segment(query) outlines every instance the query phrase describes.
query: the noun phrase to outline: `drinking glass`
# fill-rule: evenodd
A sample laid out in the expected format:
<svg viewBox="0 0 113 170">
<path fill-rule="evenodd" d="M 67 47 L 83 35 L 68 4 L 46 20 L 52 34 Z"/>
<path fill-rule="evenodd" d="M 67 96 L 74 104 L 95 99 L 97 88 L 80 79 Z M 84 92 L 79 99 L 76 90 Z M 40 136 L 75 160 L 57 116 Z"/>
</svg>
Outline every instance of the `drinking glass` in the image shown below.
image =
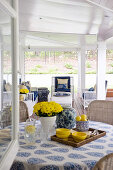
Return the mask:
<svg viewBox="0 0 113 170">
<path fill-rule="evenodd" d="M 25 139 L 27 143 L 35 143 L 36 137 L 37 136 L 36 123 L 35 124 L 36 120 L 34 119 L 30 119 L 32 118 L 26 120 L 25 129 Z"/>
</svg>

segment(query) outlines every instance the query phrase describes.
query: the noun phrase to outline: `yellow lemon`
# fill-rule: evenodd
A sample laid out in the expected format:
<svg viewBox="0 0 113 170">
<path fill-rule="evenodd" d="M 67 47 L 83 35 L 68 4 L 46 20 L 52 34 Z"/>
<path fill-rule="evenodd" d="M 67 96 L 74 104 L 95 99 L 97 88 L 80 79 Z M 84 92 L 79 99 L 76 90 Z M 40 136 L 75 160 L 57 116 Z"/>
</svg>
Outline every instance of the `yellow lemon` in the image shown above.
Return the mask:
<svg viewBox="0 0 113 170">
<path fill-rule="evenodd" d="M 77 116 L 76 119 L 76 121 L 81 121 L 81 116 Z"/>
<path fill-rule="evenodd" d="M 25 130 L 26 130 L 27 133 L 34 133 L 36 129 L 34 125 L 30 125 L 26 126 Z"/>
<path fill-rule="evenodd" d="M 87 115 L 83 114 L 81 116 L 81 121 L 87 121 Z"/>
</svg>

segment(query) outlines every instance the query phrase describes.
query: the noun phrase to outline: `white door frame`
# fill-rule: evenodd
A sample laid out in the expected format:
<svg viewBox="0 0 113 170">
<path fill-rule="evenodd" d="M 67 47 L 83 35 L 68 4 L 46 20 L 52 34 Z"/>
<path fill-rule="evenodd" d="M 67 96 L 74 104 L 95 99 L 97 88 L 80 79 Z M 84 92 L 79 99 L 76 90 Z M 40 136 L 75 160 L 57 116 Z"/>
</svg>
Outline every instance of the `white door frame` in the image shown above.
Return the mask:
<svg viewBox="0 0 113 170">
<path fill-rule="evenodd" d="M 13 128 L 12 139 L 7 149 L 7 150 L 3 156 L 0 161 L 0 169 L 2 170 L 6 170 L 10 169 L 10 167 L 17 153 L 18 149 L 18 142 L 19 124 L 19 96 L 17 76 L 17 63 L 19 55 L 19 44 L 18 46 L 19 41 L 19 37 L 18 20 L 18 0 L 12 0 L 12 6 L 7 2 L 4 0 L 0 0 L 0 10 L 2 10 L 8 14 L 8 15 L 12 17 L 12 28 L 11 32 L 12 44 L 12 79 L 12 99 L 12 122 Z"/>
</svg>

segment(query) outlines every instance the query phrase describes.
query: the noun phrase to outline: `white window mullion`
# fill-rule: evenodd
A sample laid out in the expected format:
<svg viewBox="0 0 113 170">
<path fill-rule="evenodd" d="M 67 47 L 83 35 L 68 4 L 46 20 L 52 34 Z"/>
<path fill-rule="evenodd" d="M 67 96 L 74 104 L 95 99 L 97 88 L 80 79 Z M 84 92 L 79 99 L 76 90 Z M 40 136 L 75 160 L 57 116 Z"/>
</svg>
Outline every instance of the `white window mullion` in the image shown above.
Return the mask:
<svg viewBox="0 0 113 170">
<path fill-rule="evenodd" d="M 18 66 L 19 48 L 19 37 L 18 20 L 18 0 L 12 0 L 12 7 L 4 0 L 0 0 L 0 9 L 1 9 L 6 12 L 7 15 L 12 17 L 12 31 L 11 29 L 12 35 L 11 34 L 12 40 L 12 94 L 13 92 L 12 97 L 12 131 L 13 129 L 12 137 L 12 141 L 11 141 L 9 146 L 8 146 L 7 150 L 4 154 L 0 161 L 0 170 L 10 169 L 10 167 L 12 163 L 13 162 L 18 150 L 18 141 L 19 123 L 19 99 L 18 82 L 18 69 L 17 71 Z"/>
</svg>

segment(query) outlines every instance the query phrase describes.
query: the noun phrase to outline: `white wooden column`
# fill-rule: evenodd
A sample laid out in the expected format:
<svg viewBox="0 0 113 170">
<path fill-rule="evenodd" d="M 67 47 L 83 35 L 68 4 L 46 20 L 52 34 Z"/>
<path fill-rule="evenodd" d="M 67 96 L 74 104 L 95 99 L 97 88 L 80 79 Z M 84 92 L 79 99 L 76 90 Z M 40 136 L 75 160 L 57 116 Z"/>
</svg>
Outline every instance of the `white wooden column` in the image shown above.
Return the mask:
<svg viewBox="0 0 113 170">
<path fill-rule="evenodd" d="M 13 2 L 13 6 L 17 14 L 17 17 L 12 20 L 12 41 L 13 45 L 12 50 L 12 83 L 13 81 L 12 86 L 12 114 L 13 130 L 13 135 L 12 140 L 18 139 L 19 131 L 19 96 L 18 79 L 18 71 L 19 65 L 18 67 L 19 62 L 18 64 L 19 58 L 18 60 L 19 56 L 19 25 L 18 21 L 19 23 L 18 14 L 18 0 L 14 1 Z"/>
<path fill-rule="evenodd" d="M 25 60 L 25 57 L 24 59 L 25 55 L 25 52 L 23 46 L 21 44 L 20 48 L 20 52 L 19 63 L 19 70 L 21 74 L 21 80 L 24 81 L 25 81 L 25 62 L 24 64 Z"/>
<path fill-rule="evenodd" d="M 0 40 L 0 112 L 2 110 L 3 100 L 3 55 L 1 42 Z"/>
<path fill-rule="evenodd" d="M 96 82 L 97 86 L 97 100 L 105 100 L 106 96 L 105 87 L 105 82 L 106 66 L 106 42 L 104 41 L 99 41 L 98 44 L 98 48 L 97 63 L 97 78 L 96 76 L 97 80 L 97 84 Z"/>
<path fill-rule="evenodd" d="M 78 88 L 80 95 L 82 91 L 82 89 L 86 88 L 85 87 L 85 50 L 83 47 L 78 53 Z"/>
</svg>

